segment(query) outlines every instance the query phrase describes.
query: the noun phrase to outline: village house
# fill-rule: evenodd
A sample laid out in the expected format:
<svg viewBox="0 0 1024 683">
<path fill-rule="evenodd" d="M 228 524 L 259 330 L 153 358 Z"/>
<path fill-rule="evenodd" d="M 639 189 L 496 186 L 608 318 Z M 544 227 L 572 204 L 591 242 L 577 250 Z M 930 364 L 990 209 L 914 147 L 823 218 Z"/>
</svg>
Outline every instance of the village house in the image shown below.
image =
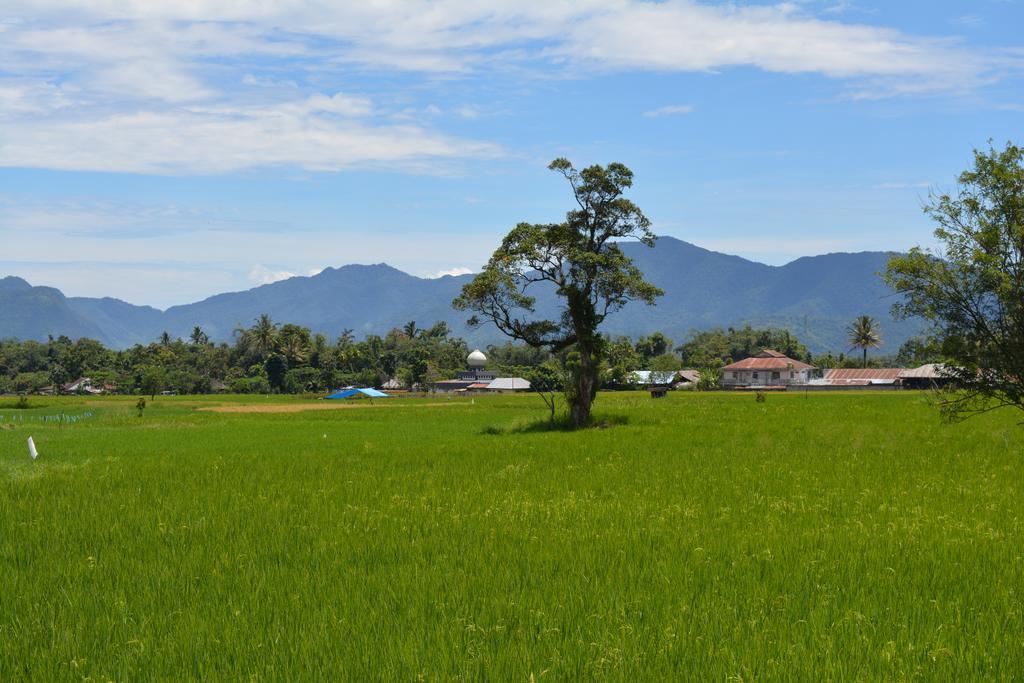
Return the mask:
<svg viewBox="0 0 1024 683">
<path fill-rule="evenodd" d="M 115 390 L 116 386 L 109 384 L 96 384 L 90 377 L 81 377 L 71 382 L 62 385 L 61 389 L 62 393 L 69 394 L 79 393 L 92 394 L 100 394 Z"/>
<path fill-rule="evenodd" d="M 946 370 L 944 364 L 930 363 L 916 368 L 902 370 L 899 374 L 899 380 L 904 388 L 911 389 L 933 389 L 946 387 L 955 382 L 954 374 Z"/>
<path fill-rule="evenodd" d="M 747 387 L 781 387 L 793 385 L 805 385 L 811 380 L 815 367 L 803 362 L 790 358 L 775 350 L 766 349 L 753 356 L 726 366 L 722 370 L 721 385 L 726 388 Z"/>
</svg>

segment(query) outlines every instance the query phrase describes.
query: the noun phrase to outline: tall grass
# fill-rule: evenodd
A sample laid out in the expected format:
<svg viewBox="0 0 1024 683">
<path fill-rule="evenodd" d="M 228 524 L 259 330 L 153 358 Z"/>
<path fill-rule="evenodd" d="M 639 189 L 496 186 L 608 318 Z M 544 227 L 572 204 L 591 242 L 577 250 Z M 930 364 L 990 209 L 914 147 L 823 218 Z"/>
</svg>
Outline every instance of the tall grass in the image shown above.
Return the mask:
<svg viewBox="0 0 1024 683">
<path fill-rule="evenodd" d="M 42 424 L 0 431 L 0 680 L 286 679 L 686 679 L 1013 678 L 1024 674 L 1024 499 L 1021 494 L 1024 439 L 1013 415 L 991 414 L 960 425 L 943 425 L 922 396 L 909 393 L 881 395 L 754 396 L 677 394 L 656 402 L 641 394 L 601 395 L 597 417 L 612 427 L 578 433 L 521 428 L 545 416 L 536 397 L 502 396 L 463 401 L 407 400 L 342 410 L 280 414 L 222 414 L 194 410 L 215 401 L 271 403 L 278 399 L 156 399 L 139 419 L 130 400 L 74 400 L 95 416 L 73 427 Z M 31 463 L 24 442 L 31 432 L 42 455 Z M 56 398 L 46 410 L 70 407 Z"/>
</svg>

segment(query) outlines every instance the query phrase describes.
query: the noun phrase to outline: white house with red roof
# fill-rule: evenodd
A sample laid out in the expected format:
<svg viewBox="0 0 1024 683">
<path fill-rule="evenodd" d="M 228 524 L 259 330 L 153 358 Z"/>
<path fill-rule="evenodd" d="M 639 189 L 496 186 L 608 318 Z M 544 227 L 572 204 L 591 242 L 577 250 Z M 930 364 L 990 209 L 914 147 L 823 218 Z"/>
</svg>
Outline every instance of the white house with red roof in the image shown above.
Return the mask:
<svg viewBox="0 0 1024 683">
<path fill-rule="evenodd" d="M 775 350 L 766 349 L 753 356 L 726 366 L 722 370 L 721 385 L 726 388 L 760 386 L 784 386 L 798 384 L 807 384 L 816 368 L 806 363 L 790 358 Z"/>
</svg>

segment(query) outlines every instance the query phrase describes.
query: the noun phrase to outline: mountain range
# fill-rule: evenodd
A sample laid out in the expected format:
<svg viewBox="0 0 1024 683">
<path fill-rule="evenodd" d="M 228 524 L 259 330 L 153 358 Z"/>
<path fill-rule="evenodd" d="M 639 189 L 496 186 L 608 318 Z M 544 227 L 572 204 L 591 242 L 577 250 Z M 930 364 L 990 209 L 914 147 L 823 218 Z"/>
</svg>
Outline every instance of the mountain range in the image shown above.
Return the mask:
<svg viewBox="0 0 1024 683">
<path fill-rule="evenodd" d="M 67 297 L 55 288 L 31 285 L 18 277 L 0 278 L 0 337 L 45 340 L 48 335 L 94 338 L 115 349 L 156 340 L 163 331 L 185 339 L 198 324 L 213 341 L 229 341 L 235 328 L 249 325 L 263 312 L 276 321 L 296 323 L 335 338 L 343 329 L 353 329 L 355 336 L 382 334 L 413 319 L 422 327 L 444 319 L 456 334 L 480 346 L 506 339 L 490 325 L 471 329 L 464 324 L 468 315 L 451 309 L 451 302 L 472 275 L 418 278 L 384 264 L 331 267 L 311 277 L 295 277 L 245 291 L 219 294 L 201 301 L 162 310 L 109 298 Z M 885 352 L 895 353 L 904 340 L 922 331 L 920 320 L 893 320 L 888 310 L 897 299 L 879 275 L 890 255 L 885 252 L 836 253 L 801 258 L 782 266 L 771 266 L 713 251 L 670 237 L 661 237 L 653 249 L 634 242 L 620 245 L 649 279 L 666 292 L 653 307 L 634 302 L 607 319 L 602 329 L 611 334 L 635 337 L 659 330 L 680 342 L 692 331 L 718 326 L 771 326 L 788 328 L 815 353 L 847 351 L 845 327 L 858 315 L 871 315 L 881 323 Z M 552 311 L 556 303 L 549 292 L 538 297 L 538 311 Z"/>
</svg>

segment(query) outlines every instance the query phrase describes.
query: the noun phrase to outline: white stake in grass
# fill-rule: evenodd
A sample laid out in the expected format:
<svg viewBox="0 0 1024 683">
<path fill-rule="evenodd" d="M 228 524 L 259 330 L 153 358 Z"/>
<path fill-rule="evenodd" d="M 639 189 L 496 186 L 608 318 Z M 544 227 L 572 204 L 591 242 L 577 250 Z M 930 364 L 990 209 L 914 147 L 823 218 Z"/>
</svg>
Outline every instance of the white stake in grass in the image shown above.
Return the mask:
<svg viewBox="0 0 1024 683">
<path fill-rule="evenodd" d="M 30 455 L 33 460 L 37 459 L 38 455 L 38 452 L 35 445 L 33 438 L 30 436 L 27 441 Z"/>
</svg>

